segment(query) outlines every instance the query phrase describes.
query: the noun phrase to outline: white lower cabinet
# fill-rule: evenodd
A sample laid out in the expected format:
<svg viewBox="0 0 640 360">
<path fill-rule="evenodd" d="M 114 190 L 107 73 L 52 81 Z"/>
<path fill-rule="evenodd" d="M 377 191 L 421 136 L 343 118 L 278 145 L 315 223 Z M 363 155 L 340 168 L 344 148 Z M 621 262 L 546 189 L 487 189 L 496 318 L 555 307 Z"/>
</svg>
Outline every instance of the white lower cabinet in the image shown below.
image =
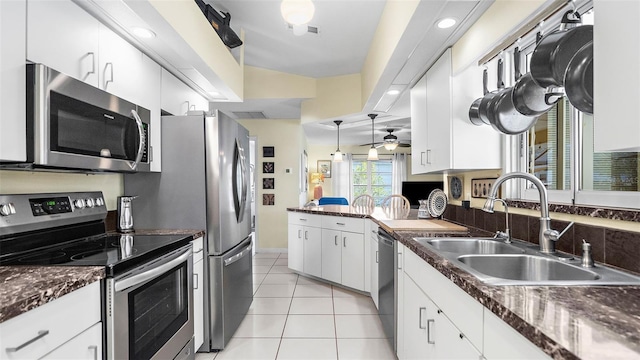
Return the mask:
<svg viewBox="0 0 640 360">
<path fill-rule="evenodd" d="M 203 236 L 192 241 L 193 251 L 193 256 L 194 276 L 193 285 L 194 289 L 193 293 L 194 299 L 194 307 L 193 311 L 194 321 L 194 347 L 196 351 L 202 346 L 204 337 L 204 262 L 203 257 L 204 253 L 203 248 Z"/>
<path fill-rule="evenodd" d="M 524 360 L 535 359 L 549 359 L 549 356 L 510 326 L 503 321 L 489 310 L 485 308 L 484 319 L 484 355 L 487 360 L 496 359 L 520 359 Z"/>
<path fill-rule="evenodd" d="M 1 342 L 0 359 L 34 359 L 44 357 L 54 359 L 102 359 L 101 289 L 99 280 L 52 301 L 4 322 L 0 323 L 0 336 Z"/>
<path fill-rule="evenodd" d="M 290 269 L 331 281 L 361 291 L 365 291 L 365 259 L 364 219 L 319 215 L 296 212 L 289 212 L 288 219 L 288 265 Z"/>
<path fill-rule="evenodd" d="M 377 224 L 373 223 L 371 220 L 370 231 L 370 285 L 370 289 L 371 297 L 377 309 L 379 307 L 378 302 L 378 292 L 379 288 L 378 275 L 378 264 L 379 260 L 378 253 L 378 240 L 377 236 L 378 228 Z"/>
</svg>

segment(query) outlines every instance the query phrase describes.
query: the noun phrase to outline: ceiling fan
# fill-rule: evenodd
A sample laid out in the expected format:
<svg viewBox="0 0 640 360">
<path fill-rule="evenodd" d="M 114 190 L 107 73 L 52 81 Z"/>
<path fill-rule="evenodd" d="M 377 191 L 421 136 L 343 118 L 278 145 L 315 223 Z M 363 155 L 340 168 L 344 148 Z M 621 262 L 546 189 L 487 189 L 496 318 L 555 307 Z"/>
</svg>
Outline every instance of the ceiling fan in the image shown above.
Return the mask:
<svg viewBox="0 0 640 360">
<path fill-rule="evenodd" d="M 395 128 L 390 127 L 383 130 L 389 133 L 383 137 L 383 142 L 374 142 L 373 144 L 375 148 L 379 148 L 384 147 L 388 150 L 392 151 L 397 147 L 412 147 L 409 141 L 402 140 L 398 140 L 397 136 L 392 133 L 401 129 Z M 373 143 L 364 143 L 366 144 L 361 144 L 361 146 L 371 146 Z"/>
</svg>

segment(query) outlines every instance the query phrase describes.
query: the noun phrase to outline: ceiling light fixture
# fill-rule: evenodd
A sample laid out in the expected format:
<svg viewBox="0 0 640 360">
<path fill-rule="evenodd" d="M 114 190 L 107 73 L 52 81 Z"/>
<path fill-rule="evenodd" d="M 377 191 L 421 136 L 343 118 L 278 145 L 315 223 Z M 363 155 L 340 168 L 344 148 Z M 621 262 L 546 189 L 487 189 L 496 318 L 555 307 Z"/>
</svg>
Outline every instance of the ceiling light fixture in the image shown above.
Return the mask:
<svg viewBox="0 0 640 360">
<path fill-rule="evenodd" d="M 286 22 L 293 25 L 300 25 L 307 24 L 313 18 L 315 10 L 315 6 L 311 0 L 283 0 L 281 3 L 281 13 Z"/>
<path fill-rule="evenodd" d="M 457 23 L 457 20 L 453 18 L 443 18 L 445 19 L 441 19 L 437 24 L 437 27 L 441 29 L 444 29 L 449 28 L 453 26 Z"/>
<path fill-rule="evenodd" d="M 369 114 L 367 115 L 371 118 L 372 124 L 371 122 L 372 129 L 371 134 L 372 136 L 371 147 L 369 150 L 367 160 L 379 160 L 378 155 L 377 149 L 375 148 L 374 139 L 374 120 L 377 116 L 377 114 Z"/>
<path fill-rule="evenodd" d="M 400 90 L 394 89 L 387 91 L 387 94 L 390 95 L 398 95 L 400 92 Z"/>
<path fill-rule="evenodd" d="M 393 135 L 393 133 L 394 129 L 390 128 L 390 129 L 385 130 L 390 133 L 384 137 L 384 146 L 388 151 L 392 151 L 396 149 L 399 144 L 398 141 L 397 136 Z"/>
<path fill-rule="evenodd" d="M 153 38 L 157 35 L 154 32 L 149 29 L 140 27 L 133 27 L 132 30 L 133 34 L 138 37 L 148 39 Z"/>
<path fill-rule="evenodd" d="M 343 157 L 339 147 L 340 141 L 339 132 L 340 124 L 344 121 L 340 120 L 335 120 L 334 122 L 337 126 L 337 149 L 334 155 L 334 162 L 341 162 L 343 161 Z"/>
</svg>

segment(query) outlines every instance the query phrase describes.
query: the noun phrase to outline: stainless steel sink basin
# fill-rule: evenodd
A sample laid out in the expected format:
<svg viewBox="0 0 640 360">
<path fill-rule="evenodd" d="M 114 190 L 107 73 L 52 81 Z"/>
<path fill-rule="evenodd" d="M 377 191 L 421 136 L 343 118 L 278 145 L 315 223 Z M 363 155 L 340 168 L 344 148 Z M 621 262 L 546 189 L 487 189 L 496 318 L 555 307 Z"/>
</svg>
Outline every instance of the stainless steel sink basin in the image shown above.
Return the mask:
<svg viewBox="0 0 640 360">
<path fill-rule="evenodd" d="M 456 266 L 471 274 L 483 282 L 490 285 L 571 286 L 616 285 L 640 285 L 640 277 L 597 264 L 591 268 L 582 267 L 580 258 L 550 255 L 538 252 L 537 246 L 517 240 L 508 245 L 499 239 L 487 238 L 415 238 L 414 240 L 449 260 Z"/>
<path fill-rule="evenodd" d="M 592 281 L 601 278 L 598 274 L 585 268 L 581 268 L 563 263 L 559 261 L 539 256 L 531 255 L 462 255 L 457 258 L 460 262 L 481 273 L 490 277 L 520 281 L 530 281 L 534 282 L 551 281 Z"/>
<path fill-rule="evenodd" d="M 521 254 L 525 252 L 525 250 L 504 242 L 491 239 L 454 238 L 443 238 L 439 239 L 423 240 L 439 251 L 463 254 Z"/>
</svg>

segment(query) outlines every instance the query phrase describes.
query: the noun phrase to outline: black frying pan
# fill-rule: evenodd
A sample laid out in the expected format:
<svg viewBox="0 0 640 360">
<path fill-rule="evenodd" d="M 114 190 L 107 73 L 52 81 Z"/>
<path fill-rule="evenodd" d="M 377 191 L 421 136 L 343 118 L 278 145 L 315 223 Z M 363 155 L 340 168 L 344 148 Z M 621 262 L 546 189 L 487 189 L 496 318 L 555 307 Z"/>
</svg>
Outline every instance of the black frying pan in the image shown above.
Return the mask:
<svg viewBox="0 0 640 360">
<path fill-rule="evenodd" d="M 593 114 L 593 42 L 591 41 L 582 47 L 574 56 L 569 63 L 565 74 L 564 81 L 565 92 L 570 103 L 579 110 L 589 114 Z"/>
</svg>

